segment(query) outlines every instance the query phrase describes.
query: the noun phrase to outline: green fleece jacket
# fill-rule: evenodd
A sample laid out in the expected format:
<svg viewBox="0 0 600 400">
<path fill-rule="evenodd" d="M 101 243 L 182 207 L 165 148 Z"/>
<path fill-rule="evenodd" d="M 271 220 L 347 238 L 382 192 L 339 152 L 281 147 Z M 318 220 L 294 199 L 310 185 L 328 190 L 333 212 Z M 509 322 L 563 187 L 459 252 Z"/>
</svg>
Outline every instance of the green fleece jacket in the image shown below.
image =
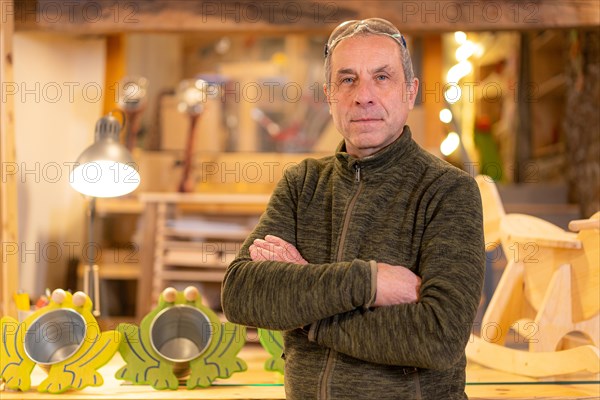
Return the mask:
<svg viewBox="0 0 600 400">
<path fill-rule="evenodd" d="M 227 270 L 222 289 L 222 303 L 226 318 L 235 323 L 284 331 L 285 389 L 288 400 L 331 399 L 421 399 L 442 400 L 467 398 L 464 392 L 466 359 L 464 351 L 479 302 L 485 261 L 481 201 L 476 183 L 469 175 L 426 152 L 413 140 L 406 126 L 399 139 L 373 155 L 359 160 L 346 153 L 342 143 L 334 156 L 316 160 L 310 158 L 287 170 L 277 187 L 263 216 Z M 370 307 L 376 296 L 376 262 L 405 266 L 422 278 L 418 303 L 381 307 Z M 276 235 L 296 246 L 308 264 L 302 265 L 283 262 L 252 261 L 248 249 L 255 238 L 264 238 L 267 234 Z"/>
</svg>

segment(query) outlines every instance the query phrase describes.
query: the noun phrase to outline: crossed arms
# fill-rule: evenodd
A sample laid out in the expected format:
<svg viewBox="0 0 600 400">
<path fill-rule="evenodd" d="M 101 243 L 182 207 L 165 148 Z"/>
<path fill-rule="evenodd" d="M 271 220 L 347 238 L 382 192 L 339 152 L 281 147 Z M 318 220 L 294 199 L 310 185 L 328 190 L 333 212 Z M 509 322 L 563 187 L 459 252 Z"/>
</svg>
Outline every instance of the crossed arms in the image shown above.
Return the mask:
<svg viewBox="0 0 600 400">
<path fill-rule="evenodd" d="M 382 306 L 388 306 L 409 303 L 416 303 L 418 299 L 421 282 L 421 278 L 403 266 L 392 266 L 386 263 L 377 262 L 377 273 L 376 294 L 373 306 L 377 307 Z M 295 246 L 276 236 L 272 235 L 268 235 L 263 239 L 255 239 L 249 250 L 253 261 L 273 261 L 288 262 L 303 265 L 309 264 L 302 256 Z"/>
</svg>

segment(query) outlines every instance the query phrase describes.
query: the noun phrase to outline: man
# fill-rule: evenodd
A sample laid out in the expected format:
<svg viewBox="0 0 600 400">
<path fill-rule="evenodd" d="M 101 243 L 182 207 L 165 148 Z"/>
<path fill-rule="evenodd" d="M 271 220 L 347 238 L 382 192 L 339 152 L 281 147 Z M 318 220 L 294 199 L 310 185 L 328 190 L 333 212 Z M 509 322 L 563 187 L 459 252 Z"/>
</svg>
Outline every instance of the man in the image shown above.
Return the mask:
<svg viewBox="0 0 600 400">
<path fill-rule="evenodd" d="M 228 269 L 223 283 L 222 302 L 227 319 L 236 323 L 284 331 L 285 387 L 288 400 L 326 399 L 466 399 L 464 391 L 466 358 L 464 352 L 478 304 L 484 269 L 484 248 L 481 204 L 477 186 L 470 176 L 424 151 L 412 139 L 406 120 L 415 100 L 418 86 L 404 38 L 389 21 L 373 19 L 343 22 L 331 35 L 326 46 L 326 93 L 334 123 L 344 139 L 333 156 L 317 160 L 311 158 L 287 170 L 273 194 L 264 215 Z"/>
</svg>

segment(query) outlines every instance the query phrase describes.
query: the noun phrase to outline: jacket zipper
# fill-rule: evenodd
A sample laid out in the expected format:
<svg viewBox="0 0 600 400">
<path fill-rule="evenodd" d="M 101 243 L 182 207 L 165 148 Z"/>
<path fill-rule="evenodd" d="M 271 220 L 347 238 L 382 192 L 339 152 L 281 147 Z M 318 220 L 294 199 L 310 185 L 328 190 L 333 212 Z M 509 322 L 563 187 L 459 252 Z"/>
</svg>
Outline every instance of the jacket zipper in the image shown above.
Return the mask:
<svg viewBox="0 0 600 400">
<path fill-rule="evenodd" d="M 358 184 L 356 191 L 351 200 L 345 215 L 336 261 L 341 261 L 346 238 L 352 212 L 355 206 L 358 197 L 362 190 L 363 182 L 361 179 L 361 171 L 362 167 L 357 163 L 354 165 L 355 175 L 355 180 Z M 320 394 L 319 396 L 320 400 L 328 400 L 328 385 L 336 358 L 336 352 L 328 348 L 326 365 L 322 376 L 320 388 Z"/>
<path fill-rule="evenodd" d="M 355 173 L 355 180 L 358 184 L 357 189 L 349 204 L 348 208 L 345 215 L 341 236 L 340 243 L 338 249 L 337 257 L 336 261 L 341 261 L 343 254 L 343 250 L 351 217 L 352 212 L 354 208 L 358 197 L 362 190 L 363 182 L 361 178 L 361 171 L 362 167 L 358 163 L 354 165 Z"/>
<path fill-rule="evenodd" d="M 413 378 L 415 383 L 416 395 L 416 400 L 422 400 L 422 392 L 420 382 L 420 378 L 418 370 L 417 372 L 413 373 Z"/>
</svg>

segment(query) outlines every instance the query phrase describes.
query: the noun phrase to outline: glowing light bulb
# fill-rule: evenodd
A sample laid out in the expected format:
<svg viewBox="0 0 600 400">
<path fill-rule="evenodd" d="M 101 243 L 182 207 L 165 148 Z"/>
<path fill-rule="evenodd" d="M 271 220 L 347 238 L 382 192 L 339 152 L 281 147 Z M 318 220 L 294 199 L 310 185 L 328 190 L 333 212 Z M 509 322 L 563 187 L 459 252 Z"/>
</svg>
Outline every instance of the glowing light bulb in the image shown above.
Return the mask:
<svg viewBox="0 0 600 400">
<path fill-rule="evenodd" d="M 455 40 L 458 44 L 462 45 L 467 39 L 467 37 L 466 33 L 461 31 L 458 31 L 454 33 Z"/>
<path fill-rule="evenodd" d="M 457 83 L 462 78 L 468 75 L 472 72 L 472 64 L 468 61 L 462 61 L 450 68 L 447 74 L 447 78 L 446 79 L 448 83 Z"/>
<path fill-rule="evenodd" d="M 452 121 L 453 115 L 452 117 L 452 113 L 449 109 L 445 108 L 440 111 L 439 116 L 440 120 L 444 123 L 448 123 Z"/>
<path fill-rule="evenodd" d="M 197 88 L 189 88 L 183 93 L 184 101 L 189 105 L 195 105 L 204 101 L 204 97 L 205 97 L 202 91 L 197 90 Z"/>
<path fill-rule="evenodd" d="M 474 54 L 477 50 L 477 46 L 472 42 L 468 40 L 467 40 L 456 50 L 455 55 L 456 59 L 460 62 L 465 61 Z"/>
<path fill-rule="evenodd" d="M 475 48 L 474 55 L 475 56 L 479 58 L 480 57 L 484 54 L 485 49 L 484 48 L 481 44 L 475 44 Z"/>
<path fill-rule="evenodd" d="M 449 86 L 444 93 L 444 97 L 446 101 L 450 104 L 453 104 L 460 100 L 460 99 L 462 95 L 462 90 L 459 85 L 453 84 Z"/>
<path fill-rule="evenodd" d="M 442 142 L 440 146 L 440 151 L 444 156 L 448 156 L 454 152 L 458 147 L 460 143 L 460 138 L 456 132 L 450 132 L 447 136 Z"/>
</svg>

